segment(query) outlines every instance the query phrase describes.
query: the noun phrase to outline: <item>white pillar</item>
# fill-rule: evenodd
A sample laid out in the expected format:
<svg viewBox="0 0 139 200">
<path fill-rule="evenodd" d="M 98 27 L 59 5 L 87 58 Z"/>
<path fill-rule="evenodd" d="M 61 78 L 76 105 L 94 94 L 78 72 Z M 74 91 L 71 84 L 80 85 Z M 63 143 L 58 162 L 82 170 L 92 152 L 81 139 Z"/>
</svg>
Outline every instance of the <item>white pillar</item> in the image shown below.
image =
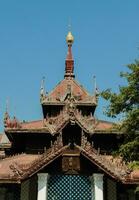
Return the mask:
<svg viewBox="0 0 139 200">
<path fill-rule="evenodd" d="M 39 173 L 38 176 L 38 193 L 37 200 L 47 200 L 47 189 L 48 175 L 47 173 Z"/>
<path fill-rule="evenodd" d="M 94 194 L 95 198 L 93 199 L 98 200 L 103 200 L 104 199 L 103 195 L 104 197 L 103 192 L 103 174 L 93 174 L 94 182 Z"/>
</svg>

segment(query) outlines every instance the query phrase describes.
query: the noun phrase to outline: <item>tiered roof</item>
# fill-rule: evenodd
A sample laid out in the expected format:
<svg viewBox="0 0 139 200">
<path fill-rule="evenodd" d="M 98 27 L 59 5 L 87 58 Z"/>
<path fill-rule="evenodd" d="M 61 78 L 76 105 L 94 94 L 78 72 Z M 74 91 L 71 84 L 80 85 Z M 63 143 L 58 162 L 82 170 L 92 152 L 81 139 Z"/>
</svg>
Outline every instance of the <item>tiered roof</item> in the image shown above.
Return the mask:
<svg viewBox="0 0 139 200">
<path fill-rule="evenodd" d="M 19 183 L 35 174 L 39 171 L 46 167 L 55 160 L 57 159 L 64 154 L 65 150 L 69 148 L 69 146 L 61 146 L 60 144 L 56 143 L 54 144 L 50 150 L 40 155 L 22 154 L 21 154 L 9 157 L 2 160 L 0 160 L 0 182 L 9 183 Z M 139 182 L 139 170 L 135 170 L 133 171 L 129 170 L 125 164 L 120 157 L 114 158 L 112 156 L 106 155 L 102 155 L 100 154 L 87 143 L 82 146 L 81 147 L 76 145 L 76 147 L 79 151 L 81 155 L 87 158 L 90 162 L 96 166 L 101 170 L 114 179 L 120 181 L 125 184 L 138 184 Z"/>
<path fill-rule="evenodd" d="M 20 126 L 18 127 L 14 127 L 8 126 L 5 130 L 6 133 L 16 133 L 20 132 L 24 133 L 28 132 L 43 133 L 45 132 L 46 134 L 48 133 L 52 135 L 54 135 L 60 132 L 68 123 L 72 122 L 72 121 L 80 126 L 83 130 L 91 135 L 92 134 L 94 134 L 102 132 L 112 133 L 112 134 L 116 132 L 118 135 L 118 132 L 117 131 L 113 129 L 113 123 L 111 122 L 104 121 L 95 119 L 95 118 L 91 116 L 87 117 L 82 117 L 82 116 L 78 111 L 71 119 L 71 116 L 67 113 L 66 112 L 64 113 L 62 112 L 61 114 L 55 117 L 48 117 L 48 119 L 46 120 L 44 119 L 36 121 L 24 122 L 20 123 Z"/>
<path fill-rule="evenodd" d="M 67 98 L 69 93 L 71 93 L 75 101 L 75 105 L 92 105 L 96 106 L 97 104 L 97 100 L 96 96 L 92 96 L 78 83 L 75 79 L 71 79 L 65 78 L 57 85 L 51 93 L 46 96 L 43 96 L 43 98 L 41 100 L 42 105 L 56 105 L 54 104 L 59 105 L 57 104 L 65 105 L 66 101 Z"/>
<path fill-rule="evenodd" d="M 44 118 L 37 121 L 23 122 L 19 122 L 15 116 L 12 120 L 6 111 L 4 121 L 5 128 L 5 132 L 10 140 L 10 142 L 5 139 L 9 145 L 12 140 L 12 135 L 16 133 L 23 135 L 27 133 L 46 134 L 50 134 L 52 137 L 61 133 L 64 128 L 69 124 L 73 125 L 77 124 L 86 134 L 91 135 L 101 133 L 120 134 L 114 128 L 113 123 L 95 119 L 94 112 L 90 112 L 90 115 L 84 115 L 79 108 L 83 106 L 86 108 L 90 107 L 95 110 L 98 102 L 98 93 L 96 92 L 92 96 L 75 80 L 74 69 L 74 62 L 71 49 L 74 39 L 70 31 L 67 37 L 68 51 L 67 57 L 65 63 L 65 72 L 64 79 L 57 85 L 53 91 L 46 95 L 43 87 L 41 87 L 41 103 L 43 108 L 46 106 L 63 106 L 60 112 L 54 116 L 48 115 L 44 116 Z M 65 145 L 58 139 L 47 151 L 42 154 L 37 155 L 25 154 L 20 154 L 5 158 L 0 160 L 0 183 L 20 183 L 24 180 L 30 177 L 34 174 L 41 170 L 60 157 L 64 154 L 65 150 L 69 148 L 69 145 Z M 135 171 L 130 171 L 125 164 L 121 158 L 115 158 L 109 155 L 103 155 L 96 151 L 87 140 L 87 138 L 82 138 L 81 146 L 74 144 L 74 147 L 79 150 L 80 155 L 85 157 L 93 164 L 108 175 L 114 179 L 120 181 L 125 184 L 135 184 L 139 183 L 139 170 Z M 0 139 L 2 141 L 1 136 Z"/>
</svg>

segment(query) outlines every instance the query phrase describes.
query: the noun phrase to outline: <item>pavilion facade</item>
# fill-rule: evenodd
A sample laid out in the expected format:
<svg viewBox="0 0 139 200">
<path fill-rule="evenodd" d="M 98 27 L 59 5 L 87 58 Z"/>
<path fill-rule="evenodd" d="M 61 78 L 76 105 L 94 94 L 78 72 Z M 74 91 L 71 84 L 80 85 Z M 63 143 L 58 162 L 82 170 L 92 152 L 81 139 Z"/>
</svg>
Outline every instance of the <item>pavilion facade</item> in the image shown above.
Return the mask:
<svg viewBox="0 0 139 200">
<path fill-rule="evenodd" d="M 65 70 L 64 79 L 47 95 L 44 89 L 44 82 L 42 81 L 40 96 L 40 100 L 43 114 L 43 118 L 37 121 L 23 122 L 19 122 L 15 117 L 11 119 L 8 112 L 5 113 L 4 122 L 5 129 L 3 134 L 0 139 L 0 147 L 1 151 L 0 158 L 0 200 L 88 200 L 136 200 L 139 198 L 137 190 L 139 183 L 139 170 L 131 171 L 121 157 L 113 157 L 111 152 L 118 149 L 118 145 L 122 143 L 124 138 L 123 134 L 114 129 L 113 123 L 96 119 L 94 115 L 98 102 L 98 93 L 97 89 L 92 96 L 76 81 L 74 71 L 74 62 L 72 54 L 72 46 L 74 39 L 72 33 L 69 32 L 66 39 L 68 48 L 68 52 L 65 62 Z"/>
</svg>

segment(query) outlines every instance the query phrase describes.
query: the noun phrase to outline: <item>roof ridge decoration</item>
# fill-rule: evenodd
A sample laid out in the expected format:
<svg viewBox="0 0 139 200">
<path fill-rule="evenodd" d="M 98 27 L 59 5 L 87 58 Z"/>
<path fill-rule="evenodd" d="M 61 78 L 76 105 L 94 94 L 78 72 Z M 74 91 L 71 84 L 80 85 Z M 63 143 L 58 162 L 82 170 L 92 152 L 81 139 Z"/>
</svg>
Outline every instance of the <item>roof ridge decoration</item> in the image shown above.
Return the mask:
<svg viewBox="0 0 139 200">
<path fill-rule="evenodd" d="M 111 156 L 111 158 L 107 158 L 107 156 L 105 155 L 100 154 L 98 150 L 97 152 L 90 143 L 90 141 L 89 143 L 84 135 L 84 140 L 83 138 L 81 146 L 76 145 L 77 148 L 80 149 L 82 155 L 83 155 L 88 159 L 94 164 L 96 165 L 102 170 L 113 178 L 118 180 L 124 183 L 128 183 L 128 181 L 131 181 L 131 176 L 130 176 L 132 171 L 127 167 L 125 163 L 122 159 L 121 157 L 115 158 Z"/>
<path fill-rule="evenodd" d="M 94 95 L 90 95 L 86 89 L 79 84 L 77 80 L 73 79 L 68 79 L 66 78 L 61 81 L 56 86 L 50 93 L 46 95 L 40 96 L 40 101 L 42 105 L 51 105 L 49 104 L 58 105 L 64 105 L 67 95 L 68 91 L 69 93 L 69 88 L 71 88 L 72 95 L 75 99 L 77 104 L 83 104 L 88 105 L 97 106 L 98 100 L 98 96 Z"/>
<path fill-rule="evenodd" d="M 61 112 L 56 116 L 50 116 L 52 117 L 46 116 L 47 117 L 43 120 L 36 121 L 30 122 L 33 124 L 40 122 L 42 122 L 43 126 L 39 129 L 35 128 L 34 129 L 30 129 L 29 127 L 25 129 L 24 127 L 24 123 L 25 125 L 30 124 L 29 122 L 22 123 L 18 122 L 20 126 L 12 126 L 12 125 L 11 121 L 7 123 L 6 129 L 6 132 L 12 130 L 12 128 L 14 132 L 17 131 L 21 132 L 19 131 L 30 130 L 28 131 L 35 130 L 39 130 L 41 129 L 46 131 L 46 130 L 52 135 L 54 135 L 58 133 L 69 123 L 71 123 L 71 125 L 75 125 L 75 123 L 79 125 L 85 132 L 90 134 L 94 134 L 95 129 L 99 122 L 98 121 L 92 114 L 88 116 L 83 116 L 81 111 L 79 111 L 76 107 L 76 102 L 72 96 L 69 99 L 68 97 L 66 104 Z"/>
<path fill-rule="evenodd" d="M 13 119 L 10 118 L 10 116 L 6 110 L 4 117 L 4 127 L 7 128 L 21 128 L 21 124 L 14 115 Z"/>
<path fill-rule="evenodd" d="M 46 121 L 44 122 L 45 126 L 49 129 L 51 134 L 54 135 L 59 132 L 69 123 L 71 123 L 71 125 L 77 124 L 87 133 L 93 134 L 96 126 L 97 126 L 98 122 L 95 118 L 95 117 L 91 115 L 87 116 L 82 116 L 81 110 L 80 112 L 76 107 L 74 100 L 71 95 L 71 98 L 68 98 L 67 104 L 66 104 L 64 108 L 60 113 L 60 114 L 55 117 L 46 117 Z"/>
<path fill-rule="evenodd" d="M 82 155 L 92 162 L 95 165 L 107 174 L 113 178 L 125 184 L 130 184 L 139 183 L 139 178 L 134 177 L 134 171 L 129 170 L 125 164 L 121 157 L 115 158 L 113 156 L 109 156 L 100 154 L 100 152 L 93 148 L 93 147 L 86 137 L 83 132 L 84 137 L 82 141 L 81 146 L 79 146 L 75 144 L 73 145 L 78 149 L 79 149 L 81 155 Z M 44 151 L 44 153 L 38 156 L 33 162 L 26 164 L 18 162 L 18 160 L 14 160 L 9 166 L 10 170 L 11 170 L 10 174 L 4 175 L 0 177 L 0 180 L 10 181 L 11 184 L 11 182 L 20 183 L 24 180 L 32 176 L 42 169 L 47 166 L 62 155 L 69 146 L 71 144 L 64 146 L 63 145 L 61 138 L 61 134 L 57 139 L 47 151 Z"/>
<path fill-rule="evenodd" d="M 44 166 L 46 166 L 59 157 L 63 152 L 65 150 L 70 146 L 66 145 L 68 146 L 63 146 L 63 145 L 60 140 L 60 138 L 58 138 L 58 140 L 54 142 L 54 143 L 51 148 L 47 150 L 47 151 L 40 155 L 40 157 L 34 160 L 34 162 L 29 165 L 20 165 L 16 163 L 16 162 L 10 165 L 10 169 L 12 170 L 14 174 L 11 178 L 19 182 L 21 182 L 21 180 L 23 180 L 29 177 L 30 177 L 40 170 L 44 168 Z"/>
<path fill-rule="evenodd" d="M 139 180 L 132 177 L 132 171 L 128 169 L 124 162 L 121 158 L 114 158 L 109 156 L 103 155 L 98 153 L 100 152 L 95 150 L 87 140 L 84 140 L 84 143 L 82 143 L 82 146 L 75 145 L 76 148 L 80 150 L 80 153 L 88 159 L 94 164 L 111 177 L 125 184 L 131 184 L 135 182 L 138 182 Z M 14 174 L 11 178 L 12 179 L 20 183 L 21 181 L 26 179 L 30 177 L 42 169 L 47 166 L 56 159 L 61 156 L 66 149 L 69 148 L 69 145 L 65 146 L 59 145 L 58 144 L 57 140 L 52 146 L 50 149 L 45 152 L 38 158 L 34 160 L 34 162 L 29 165 L 26 166 L 22 165 L 18 165 L 16 162 L 10 165 L 10 169 L 12 170 Z"/>
</svg>

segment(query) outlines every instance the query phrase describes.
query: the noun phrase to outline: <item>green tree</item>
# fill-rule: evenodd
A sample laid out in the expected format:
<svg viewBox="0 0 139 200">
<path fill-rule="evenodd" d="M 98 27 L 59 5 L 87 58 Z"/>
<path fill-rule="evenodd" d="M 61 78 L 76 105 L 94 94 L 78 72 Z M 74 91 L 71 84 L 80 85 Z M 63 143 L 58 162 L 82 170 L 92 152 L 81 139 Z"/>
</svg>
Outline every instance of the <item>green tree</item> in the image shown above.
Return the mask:
<svg viewBox="0 0 139 200">
<path fill-rule="evenodd" d="M 121 72 L 120 75 L 123 78 L 125 78 L 126 82 L 125 86 L 119 86 L 119 92 L 117 93 L 113 93 L 110 88 L 106 90 L 101 93 L 101 96 L 109 102 L 109 105 L 106 110 L 106 115 L 113 118 L 119 116 L 117 115 L 122 115 L 122 120 L 117 127 L 122 131 L 125 135 L 124 143 L 120 146 L 119 151 L 120 155 L 122 155 L 125 160 L 128 161 L 132 161 L 134 160 L 139 161 L 139 60 L 136 60 L 134 63 L 127 65 L 128 70 L 125 73 Z"/>
</svg>

